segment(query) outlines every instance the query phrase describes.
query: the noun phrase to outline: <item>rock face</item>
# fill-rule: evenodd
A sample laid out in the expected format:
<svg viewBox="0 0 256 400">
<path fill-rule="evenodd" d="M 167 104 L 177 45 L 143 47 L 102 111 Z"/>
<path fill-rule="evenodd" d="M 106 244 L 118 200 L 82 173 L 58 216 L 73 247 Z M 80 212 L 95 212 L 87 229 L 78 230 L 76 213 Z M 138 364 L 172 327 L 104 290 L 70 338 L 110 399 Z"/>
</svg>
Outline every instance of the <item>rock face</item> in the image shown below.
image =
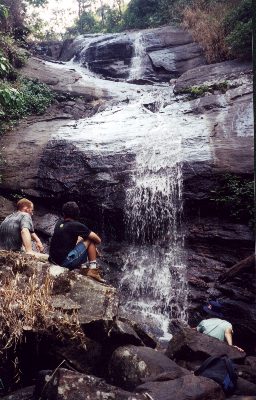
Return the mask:
<svg viewBox="0 0 256 400">
<path fill-rule="evenodd" d="M 167 373 L 174 379 L 178 378 L 188 373 L 189 372 L 181 368 L 176 364 L 158 351 L 146 347 L 126 346 L 116 349 L 111 358 L 109 366 L 109 373 L 111 381 L 115 384 L 128 390 L 132 390 L 142 382 L 145 377 L 149 380 L 162 373 Z"/>
<path fill-rule="evenodd" d="M 140 32 L 103 35 L 85 35 L 84 38 L 80 36 L 73 41 L 64 42 L 62 52 L 60 58 L 64 61 L 70 60 L 74 55 L 76 61 L 87 67 L 93 72 L 101 75 L 107 78 L 128 79 L 131 81 L 163 81 L 180 75 L 187 70 L 197 66 L 205 64 L 205 60 L 202 54 L 202 51 L 198 45 L 194 43 L 190 34 L 180 29 L 171 28 L 166 26 L 161 28 L 142 31 Z M 140 57 L 140 60 L 134 64 L 133 57 Z M 138 69 L 133 73 L 132 68 Z"/>
<path fill-rule="evenodd" d="M 253 252 L 253 239 L 251 231 L 246 225 L 220 213 L 212 202 L 212 193 L 227 172 L 249 179 L 253 178 L 253 136 L 251 67 L 248 63 L 229 62 L 206 66 L 199 47 L 193 43 L 190 35 L 179 29 L 164 27 L 156 30 L 110 35 L 91 35 L 67 42 L 62 51 L 62 60 L 71 59 L 74 55 L 88 69 L 73 71 L 74 63 L 68 66 L 46 63 L 33 57 L 22 71 L 25 76 L 47 83 L 57 94 L 57 100 L 65 96 L 65 106 L 55 105 L 59 113 L 26 119 L 13 131 L 8 133 L 0 140 L 5 162 L 1 167 L 2 181 L 0 185 L 1 194 L 27 196 L 49 213 L 47 217 L 39 216 L 37 227 L 45 236 L 49 237 L 62 204 L 67 200 L 76 200 L 81 207 L 82 217 L 91 229 L 100 233 L 109 250 L 105 258 L 108 263 L 109 275 L 113 274 L 118 283 L 126 258 L 121 256 L 126 244 L 122 240 L 126 238 L 126 215 L 128 194 L 144 177 L 148 186 L 164 173 L 167 180 L 171 177 L 173 160 L 179 151 L 178 162 L 181 166 L 182 190 L 185 227 L 185 248 L 189 286 L 189 322 L 194 325 L 200 315 L 199 311 L 203 301 L 211 297 L 231 298 L 231 318 L 239 311 L 239 318 L 232 322 L 239 337 L 249 343 L 252 351 L 252 340 L 255 330 L 254 292 L 255 288 L 253 271 L 248 271 L 226 283 L 217 282 L 217 278 L 228 268 Z M 81 279 L 71 279 L 63 282 L 71 296 L 67 303 L 63 297 L 55 297 L 58 304 L 64 302 L 69 310 L 76 309 L 87 326 L 95 322 L 91 305 L 88 313 L 80 309 L 87 306 L 90 296 L 83 288 Z M 90 287 L 101 304 L 95 308 L 95 318 L 110 319 L 115 315 L 116 304 L 114 292 L 103 289 L 99 292 L 91 282 Z M 173 96 L 171 86 L 164 84 L 157 86 L 145 86 L 99 79 L 93 72 L 108 78 L 140 82 L 177 79 Z M 128 328 L 121 339 L 120 325 L 117 329 L 120 342 L 124 339 L 133 344 L 140 344 L 138 338 Z M 119 250 L 113 255 L 113 241 L 118 242 Z M 193 92 L 193 87 L 200 91 Z"/>
</svg>

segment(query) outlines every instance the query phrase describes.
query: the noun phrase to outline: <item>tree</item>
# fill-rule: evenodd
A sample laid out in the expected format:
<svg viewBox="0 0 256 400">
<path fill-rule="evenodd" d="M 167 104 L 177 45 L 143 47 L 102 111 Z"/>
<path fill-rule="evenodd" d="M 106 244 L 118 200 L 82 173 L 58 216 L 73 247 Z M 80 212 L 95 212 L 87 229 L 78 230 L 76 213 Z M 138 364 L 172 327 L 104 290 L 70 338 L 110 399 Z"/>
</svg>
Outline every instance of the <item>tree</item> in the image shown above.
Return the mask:
<svg viewBox="0 0 256 400">
<path fill-rule="evenodd" d="M 96 14 L 100 16 L 101 20 L 101 25 L 104 30 L 105 24 L 105 22 L 108 11 L 109 13 L 110 7 L 108 5 L 104 4 L 102 0 L 100 0 L 100 7 L 96 10 Z"/>
<path fill-rule="evenodd" d="M 91 8 L 92 1 L 90 0 L 77 0 L 78 2 L 78 18 L 80 18 L 84 12 L 88 10 L 90 8 Z"/>
</svg>

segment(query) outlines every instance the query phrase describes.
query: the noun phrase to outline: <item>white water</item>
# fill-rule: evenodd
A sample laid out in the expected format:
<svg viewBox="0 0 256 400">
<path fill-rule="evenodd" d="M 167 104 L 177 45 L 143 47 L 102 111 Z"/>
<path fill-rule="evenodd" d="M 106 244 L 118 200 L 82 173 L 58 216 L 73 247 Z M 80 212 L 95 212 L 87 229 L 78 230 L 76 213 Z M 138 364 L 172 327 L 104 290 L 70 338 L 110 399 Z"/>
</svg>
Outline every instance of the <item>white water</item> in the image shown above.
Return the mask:
<svg viewBox="0 0 256 400">
<path fill-rule="evenodd" d="M 67 122 L 53 135 L 53 139 L 63 139 L 71 141 L 82 150 L 95 155 L 126 153 L 136 154 L 135 163 L 130 185 L 126 191 L 126 202 L 125 225 L 128 242 L 127 251 L 123 258 L 123 271 L 120 283 L 123 312 L 139 320 L 153 325 L 159 336 L 167 340 L 170 336 L 169 323 L 170 318 L 177 318 L 183 321 L 187 321 L 187 303 L 186 260 L 184 256 L 182 224 L 182 163 L 191 159 L 201 161 L 211 159 L 206 121 L 200 117 L 184 113 L 190 110 L 188 104 L 178 101 L 173 97 L 171 86 L 139 86 L 121 82 L 115 82 L 99 79 L 73 61 L 68 63 L 68 67 L 75 68 L 82 75 L 84 80 L 89 80 L 97 87 L 103 87 L 115 94 L 116 98 L 126 96 L 130 102 L 113 106 L 87 119 Z M 141 71 L 138 59 L 132 63 L 132 70 L 138 78 Z M 141 37 L 137 38 L 136 44 L 141 47 Z M 136 58 L 142 49 L 135 50 Z M 149 103 L 154 112 L 146 108 Z"/>
<path fill-rule="evenodd" d="M 141 78 L 143 70 L 142 69 L 142 65 L 143 65 L 142 61 L 146 54 L 146 52 L 142 33 L 138 33 L 135 37 L 134 44 L 134 56 L 133 56 L 128 80 L 133 80 Z"/>
</svg>

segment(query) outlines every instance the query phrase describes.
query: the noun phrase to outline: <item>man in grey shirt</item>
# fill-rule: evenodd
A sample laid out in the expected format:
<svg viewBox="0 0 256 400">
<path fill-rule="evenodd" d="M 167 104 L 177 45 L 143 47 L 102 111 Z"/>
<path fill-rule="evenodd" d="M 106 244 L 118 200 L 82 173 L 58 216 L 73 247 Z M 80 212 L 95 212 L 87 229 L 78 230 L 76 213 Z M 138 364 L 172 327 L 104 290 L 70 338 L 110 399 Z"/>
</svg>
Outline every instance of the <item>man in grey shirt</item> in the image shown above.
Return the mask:
<svg viewBox="0 0 256 400">
<path fill-rule="evenodd" d="M 44 249 L 41 241 L 35 233 L 33 225 L 32 218 L 34 207 L 32 202 L 24 198 L 19 200 L 17 204 L 17 211 L 6 217 L 4 221 L 0 224 L 0 248 L 5 250 L 20 251 L 24 249 L 26 253 L 31 254 L 36 254 L 32 249 L 32 241 L 35 241 L 36 249 L 41 253 Z"/>
</svg>

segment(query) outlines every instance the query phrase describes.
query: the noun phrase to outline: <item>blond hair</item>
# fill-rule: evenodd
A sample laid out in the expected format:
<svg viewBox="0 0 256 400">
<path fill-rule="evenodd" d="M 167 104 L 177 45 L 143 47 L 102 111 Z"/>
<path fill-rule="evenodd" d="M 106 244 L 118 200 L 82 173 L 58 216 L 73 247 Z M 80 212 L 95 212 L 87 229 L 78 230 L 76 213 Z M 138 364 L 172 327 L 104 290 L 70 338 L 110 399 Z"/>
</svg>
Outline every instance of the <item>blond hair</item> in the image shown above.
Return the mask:
<svg viewBox="0 0 256 400">
<path fill-rule="evenodd" d="M 20 199 L 17 203 L 17 210 L 21 211 L 23 208 L 28 207 L 33 207 L 33 203 L 29 200 L 25 198 Z"/>
</svg>

